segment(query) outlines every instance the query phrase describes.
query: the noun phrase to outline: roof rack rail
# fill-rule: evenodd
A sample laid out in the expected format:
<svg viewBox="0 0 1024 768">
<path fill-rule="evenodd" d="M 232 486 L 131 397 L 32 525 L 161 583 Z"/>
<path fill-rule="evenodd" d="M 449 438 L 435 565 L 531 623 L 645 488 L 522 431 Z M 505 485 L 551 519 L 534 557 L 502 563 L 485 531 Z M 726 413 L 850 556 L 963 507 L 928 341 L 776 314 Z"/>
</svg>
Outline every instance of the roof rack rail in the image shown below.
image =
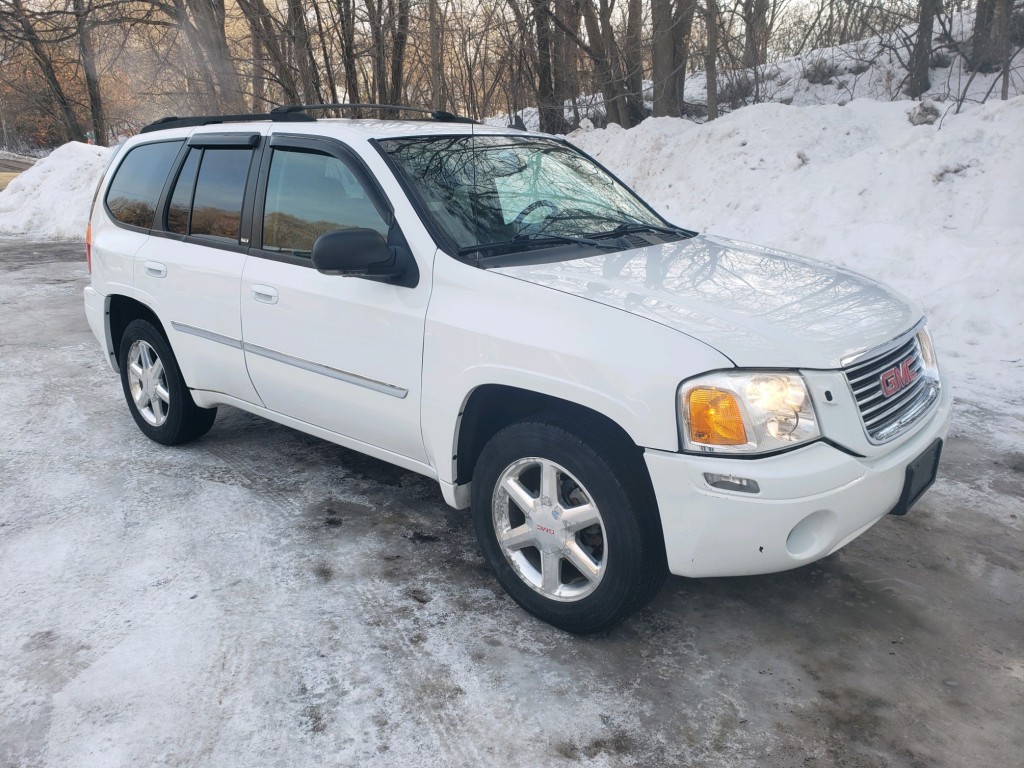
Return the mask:
<svg viewBox="0 0 1024 768">
<path fill-rule="evenodd" d="M 225 123 L 269 120 L 275 122 L 313 122 L 317 119 L 301 112 L 284 111 L 280 112 L 275 111 L 270 113 L 256 114 L 212 115 L 186 117 L 168 116 L 160 119 L 143 127 L 139 133 L 145 133 L 173 128 L 194 127 Z"/>
<path fill-rule="evenodd" d="M 442 110 L 435 110 L 398 105 L 360 103 L 354 104 L 328 103 L 320 104 L 283 105 L 272 110 L 271 114 L 300 114 L 312 110 L 347 110 L 370 109 L 400 111 L 427 114 L 435 121 L 456 123 L 479 124 L 476 120 Z"/>
</svg>

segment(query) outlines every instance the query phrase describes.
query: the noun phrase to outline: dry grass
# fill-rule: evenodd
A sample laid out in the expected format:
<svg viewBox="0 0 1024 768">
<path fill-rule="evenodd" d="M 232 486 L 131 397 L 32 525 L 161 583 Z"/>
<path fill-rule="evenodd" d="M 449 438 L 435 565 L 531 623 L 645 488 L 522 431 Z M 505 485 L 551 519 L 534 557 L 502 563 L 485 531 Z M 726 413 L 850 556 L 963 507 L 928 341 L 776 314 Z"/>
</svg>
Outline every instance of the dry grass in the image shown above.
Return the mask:
<svg viewBox="0 0 1024 768">
<path fill-rule="evenodd" d="M 19 174 L 12 172 L 0 172 L 0 191 L 6 188 L 7 185 Z"/>
</svg>

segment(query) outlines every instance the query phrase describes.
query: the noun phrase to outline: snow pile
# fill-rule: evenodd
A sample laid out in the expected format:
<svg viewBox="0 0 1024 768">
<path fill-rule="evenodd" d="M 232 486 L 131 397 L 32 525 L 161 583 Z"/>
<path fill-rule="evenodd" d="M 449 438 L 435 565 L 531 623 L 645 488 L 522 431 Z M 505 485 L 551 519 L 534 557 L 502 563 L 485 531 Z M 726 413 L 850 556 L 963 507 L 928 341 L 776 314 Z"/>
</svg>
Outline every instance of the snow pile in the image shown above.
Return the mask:
<svg viewBox="0 0 1024 768">
<path fill-rule="evenodd" d="M 576 131 L 569 138 L 616 173 L 676 224 L 808 255 L 850 268 L 889 284 L 920 303 L 929 319 L 945 369 L 953 374 L 957 390 L 979 404 L 991 394 L 1024 404 L 1024 186 L 1024 96 L 1004 102 L 992 102 L 931 125 L 912 125 L 908 117 L 916 103 L 857 100 L 846 106 L 791 107 L 778 104 L 755 105 L 702 125 L 671 118 L 650 119 L 628 132 L 614 125 L 604 130 Z"/>
<path fill-rule="evenodd" d="M 75 142 L 62 146 L 15 178 L 0 195 L 0 235 L 26 235 L 40 239 L 79 239 L 83 238 L 96 185 L 111 154 L 111 149 Z"/>
</svg>

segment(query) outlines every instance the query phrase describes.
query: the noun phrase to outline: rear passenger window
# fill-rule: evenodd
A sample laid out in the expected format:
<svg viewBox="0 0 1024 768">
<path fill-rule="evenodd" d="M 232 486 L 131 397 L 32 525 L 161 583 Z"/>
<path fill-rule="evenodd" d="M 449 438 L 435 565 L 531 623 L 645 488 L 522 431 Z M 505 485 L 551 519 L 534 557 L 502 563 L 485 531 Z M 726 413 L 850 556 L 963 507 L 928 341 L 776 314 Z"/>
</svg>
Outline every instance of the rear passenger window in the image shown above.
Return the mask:
<svg viewBox="0 0 1024 768">
<path fill-rule="evenodd" d="M 141 145 L 130 150 L 119 166 L 107 192 L 105 200 L 108 210 L 119 223 L 149 229 L 153 226 L 159 197 L 172 165 L 182 145 L 182 140 Z"/>
<path fill-rule="evenodd" d="M 368 197 L 361 183 L 342 161 L 332 156 L 311 152 L 276 149 L 272 157 L 268 179 L 263 222 L 262 249 L 304 256 L 310 255 L 314 241 L 323 233 L 346 228 L 370 228 L 387 238 L 389 227 Z"/>
<path fill-rule="evenodd" d="M 221 148 L 205 148 L 203 152 L 196 182 L 189 228 L 190 235 L 195 235 L 237 241 L 239 237 L 244 193 L 252 153 L 251 149 Z"/>
</svg>

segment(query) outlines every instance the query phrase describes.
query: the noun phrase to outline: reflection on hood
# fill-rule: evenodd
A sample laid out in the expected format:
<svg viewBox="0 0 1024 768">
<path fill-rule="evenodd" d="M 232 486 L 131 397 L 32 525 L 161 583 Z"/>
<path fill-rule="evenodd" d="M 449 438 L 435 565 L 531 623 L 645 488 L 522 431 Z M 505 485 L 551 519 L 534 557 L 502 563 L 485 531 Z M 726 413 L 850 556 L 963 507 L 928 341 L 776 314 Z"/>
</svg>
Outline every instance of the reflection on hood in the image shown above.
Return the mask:
<svg viewBox="0 0 1024 768">
<path fill-rule="evenodd" d="M 887 342 L 910 328 L 921 316 L 902 296 L 857 274 L 821 263 L 762 247 L 700 235 L 688 240 L 556 263 L 499 268 L 495 271 L 643 316 L 707 342 L 741 366 L 839 368 L 843 358 Z"/>
</svg>

